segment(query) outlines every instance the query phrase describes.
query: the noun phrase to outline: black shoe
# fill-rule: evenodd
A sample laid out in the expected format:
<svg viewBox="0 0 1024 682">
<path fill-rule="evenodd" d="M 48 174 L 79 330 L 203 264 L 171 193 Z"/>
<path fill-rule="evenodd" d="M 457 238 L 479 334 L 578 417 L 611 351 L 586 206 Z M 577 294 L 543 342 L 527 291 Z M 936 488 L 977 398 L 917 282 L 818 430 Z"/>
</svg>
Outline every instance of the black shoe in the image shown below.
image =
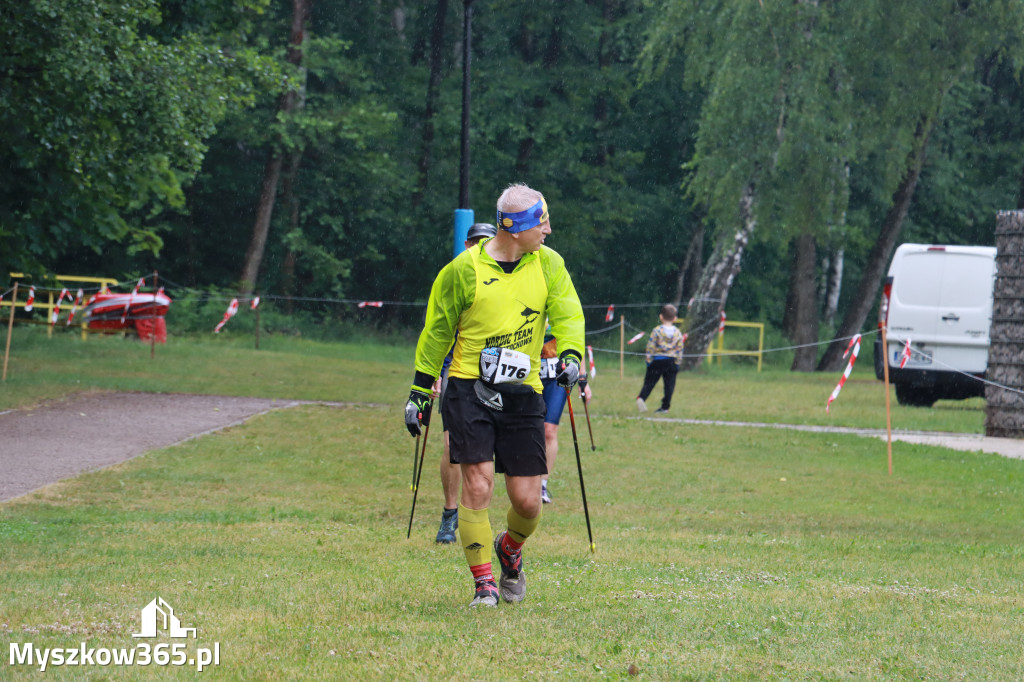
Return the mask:
<svg viewBox="0 0 1024 682">
<path fill-rule="evenodd" d="M 655 409 L 655 414 L 663 414 L 668 413 L 669 410 L 666 408 L 660 408 L 656 410 Z"/>
</svg>

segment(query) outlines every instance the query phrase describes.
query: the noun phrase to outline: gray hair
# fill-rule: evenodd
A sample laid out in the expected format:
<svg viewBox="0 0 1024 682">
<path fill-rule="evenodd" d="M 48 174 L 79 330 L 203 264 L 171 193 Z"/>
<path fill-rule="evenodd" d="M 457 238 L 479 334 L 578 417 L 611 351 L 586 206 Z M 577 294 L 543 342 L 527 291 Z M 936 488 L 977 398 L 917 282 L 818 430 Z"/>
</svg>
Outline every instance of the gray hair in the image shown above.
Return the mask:
<svg viewBox="0 0 1024 682">
<path fill-rule="evenodd" d="M 497 200 L 497 210 L 507 213 L 522 211 L 534 205 L 543 198 L 542 193 L 524 184 L 510 184 L 503 192 Z"/>
</svg>

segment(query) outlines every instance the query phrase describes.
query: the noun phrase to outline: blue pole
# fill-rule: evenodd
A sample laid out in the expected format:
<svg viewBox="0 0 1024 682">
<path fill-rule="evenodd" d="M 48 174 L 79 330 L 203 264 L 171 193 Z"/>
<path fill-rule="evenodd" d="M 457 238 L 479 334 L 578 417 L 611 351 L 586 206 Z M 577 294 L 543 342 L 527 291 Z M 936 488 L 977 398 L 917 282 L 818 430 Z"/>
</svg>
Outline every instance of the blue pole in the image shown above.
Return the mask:
<svg viewBox="0 0 1024 682">
<path fill-rule="evenodd" d="M 453 256 L 456 256 L 465 250 L 465 243 L 469 229 L 474 223 L 474 211 L 471 209 L 460 208 L 455 210 L 454 221 L 454 229 Z"/>
</svg>

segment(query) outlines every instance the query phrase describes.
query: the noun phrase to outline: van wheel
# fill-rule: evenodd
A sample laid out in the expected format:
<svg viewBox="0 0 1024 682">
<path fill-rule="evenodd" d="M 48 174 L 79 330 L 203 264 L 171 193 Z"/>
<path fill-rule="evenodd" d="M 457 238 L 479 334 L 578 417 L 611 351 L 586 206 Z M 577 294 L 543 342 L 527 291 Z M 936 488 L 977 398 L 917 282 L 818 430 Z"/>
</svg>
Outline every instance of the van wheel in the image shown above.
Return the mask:
<svg viewBox="0 0 1024 682">
<path fill-rule="evenodd" d="M 895 384 L 897 401 L 901 405 L 919 407 L 930 407 L 936 402 L 937 398 L 934 392 L 931 388 L 925 388 L 907 384 Z"/>
</svg>

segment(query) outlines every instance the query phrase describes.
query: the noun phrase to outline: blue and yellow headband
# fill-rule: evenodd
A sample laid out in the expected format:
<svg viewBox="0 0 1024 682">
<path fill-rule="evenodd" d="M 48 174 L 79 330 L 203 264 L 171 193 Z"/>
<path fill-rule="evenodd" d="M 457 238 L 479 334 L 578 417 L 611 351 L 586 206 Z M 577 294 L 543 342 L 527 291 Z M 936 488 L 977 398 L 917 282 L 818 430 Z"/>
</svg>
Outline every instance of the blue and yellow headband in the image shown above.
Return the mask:
<svg viewBox="0 0 1024 682">
<path fill-rule="evenodd" d="M 549 219 L 546 201 L 542 198 L 534 205 L 524 210 L 516 212 L 509 212 L 497 211 L 497 224 L 499 228 L 514 234 L 536 227 Z"/>
</svg>

